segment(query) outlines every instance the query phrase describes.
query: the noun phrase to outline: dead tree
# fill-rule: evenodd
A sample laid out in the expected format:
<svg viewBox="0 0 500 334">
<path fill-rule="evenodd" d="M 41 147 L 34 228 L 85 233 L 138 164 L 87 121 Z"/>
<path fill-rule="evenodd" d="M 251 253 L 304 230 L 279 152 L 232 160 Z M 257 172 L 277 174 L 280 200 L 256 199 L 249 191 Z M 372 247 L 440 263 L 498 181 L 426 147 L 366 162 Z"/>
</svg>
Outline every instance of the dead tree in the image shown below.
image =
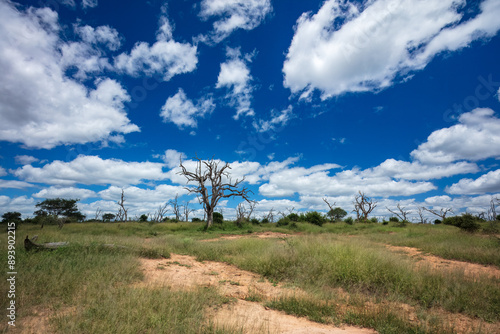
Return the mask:
<svg viewBox="0 0 500 334">
<path fill-rule="evenodd" d="M 117 203 L 120 207 L 118 212 L 116 216 L 116 221 L 127 221 L 128 219 L 128 214 L 127 216 L 128 209 L 126 209 L 124 205 L 125 199 L 124 195 L 124 191 L 122 188 L 121 195 L 121 199 Z"/>
<path fill-rule="evenodd" d="M 178 201 L 178 194 L 176 194 L 175 199 L 169 201 L 169 203 L 172 208 L 173 212 L 175 216 L 176 221 L 180 221 L 181 215 L 181 207 Z"/>
<path fill-rule="evenodd" d="M 497 198 L 491 198 L 490 203 L 490 207 L 488 210 L 488 220 L 490 221 L 494 221 L 497 219 L 496 206 L 497 205 L 500 205 L 500 200 Z M 496 204 L 495 203 L 496 201 Z"/>
<path fill-rule="evenodd" d="M 274 212 L 273 214 L 274 208 L 271 208 L 268 213 L 264 218 L 265 219 L 267 219 L 270 223 L 274 223 Z"/>
<path fill-rule="evenodd" d="M 100 216 L 102 215 L 102 211 L 99 207 L 98 209 L 97 207 L 94 220 L 98 221 Z"/>
<path fill-rule="evenodd" d="M 401 221 L 406 222 L 408 222 L 408 218 L 406 217 L 412 212 L 410 211 L 405 211 L 405 208 L 403 207 L 398 203 L 397 207 L 400 213 L 399 214 L 395 211 L 392 210 L 387 207 L 385 208 L 389 211 L 398 217 Z"/>
<path fill-rule="evenodd" d="M 364 222 L 368 221 L 368 216 L 377 206 L 378 202 L 368 197 L 363 193 L 360 190 L 358 195 L 355 196 L 355 201 L 353 202 L 354 206 L 354 210 L 357 214 L 357 218 L 359 221 L 361 217 L 362 218 Z"/>
<path fill-rule="evenodd" d="M 449 212 L 453 213 L 452 209 L 450 208 L 441 208 L 439 212 L 433 209 L 429 209 L 425 207 L 423 207 L 421 208 L 441 218 L 441 222 L 442 221 L 446 218 L 446 216 Z"/>
<path fill-rule="evenodd" d="M 251 217 L 252 214 L 255 209 L 255 208 L 257 204 L 257 202 L 255 201 L 248 201 L 249 205 L 248 213 L 246 217 L 247 220 L 250 221 Z"/>
<path fill-rule="evenodd" d="M 331 212 L 333 213 L 334 209 L 334 207 L 336 204 L 336 202 L 335 202 L 332 204 L 329 203 L 327 199 L 328 198 L 323 198 L 323 200 L 328 206 L 330 210 L 329 210 L 327 215 L 329 215 L 331 217 L 333 216 L 328 214 Z M 331 218 L 331 220 L 332 222 L 333 220 L 333 218 Z"/>
<path fill-rule="evenodd" d="M 241 225 L 247 218 L 247 212 L 246 208 L 243 203 L 239 203 L 237 207 L 236 208 L 236 224 L 241 227 Z"/>
<path fill-rule="evenodd" d="M 166 203 L 164 204 L 159 206 L 158 208 L 152 216 L 151 219 L 151 221 L 160 222 L 162 222 L 165 217 L 168 210 L 167 205 L 168 207 L 168 203 Z"/>
<path fill-rule="evenodd" d="M 232 168 L 225 162 L 221 167 L 221 162 L 214 159 L 208 160 L 202 160 L 195 156 L 197 164 L 194 171 L 188 171 L 180 160 L 181 174 L 185 176 L 188 182 L 196 183 L 195 187 L 187 187 L 186 189 L 191 193 L 196 193 L 200 197 L 207 216 L 207 221 L 206 228 L 213 226 L 213 213 L 219 201 L 224 198 L 237 197 L 242 197 L 244 200 L 249 201 L 248 194 L 251 192 L 245 187 L 238 189 L 238 187 L 244 180 L 244 178 L 240 180 L 232 181 L 228 170 Z"/>
<path fill-rule="evenodd" d="M 428 219 L 424 217 L 424 213 L 422 208 L 420 206 L 418 209 L 418 214 L 420 219 L 420 223 L 422 224 L 426 224 L 428 223 Z"/>
<path fill-rule="evenodd" d="M 189 206 L 190 201 L 186 201 L 188 202 L 183 206 L 183 210 L 185 218 L 185 221 L 188 222 L 189 220 L 188 218 L 190 213 L 194 211 L 194 209 L 191 209 Z"/>
</svg>

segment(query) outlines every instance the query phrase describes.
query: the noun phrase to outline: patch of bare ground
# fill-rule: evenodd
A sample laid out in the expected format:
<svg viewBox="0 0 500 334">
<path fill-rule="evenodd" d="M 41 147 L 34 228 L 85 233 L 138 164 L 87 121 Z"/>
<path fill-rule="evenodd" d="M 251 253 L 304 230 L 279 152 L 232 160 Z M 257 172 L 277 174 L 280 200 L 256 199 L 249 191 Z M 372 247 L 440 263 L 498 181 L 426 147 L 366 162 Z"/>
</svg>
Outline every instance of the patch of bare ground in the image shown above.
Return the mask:
<svg viewBox="0 0 500 334">
<path fill-rule="evenodd" d="M 224 296 L 235 297 L 237 301 L 216 310 L 209 310 L 209 316 L 211 322 L 220 327 L 227 328 L 237 328 L 244 333 L 287 333 L 292 334 L 309 333 L 313 334 L 328 333 L 360 334 L 377 333 L 373 330 L 347 326 L 341 328 L 310 321 L 304 318 L 295 317 L 278 311 L 267 309 L 259 303 L 246 301 L 246 298 L 257 296 L 263 301 L 288 295 L 306 295 L 305 291 L 295 288 L 287 288 L 280 284 L 273 284 L 264 280 L 257 274 L 242 270 L 232 265 L 224 263 L 209 261 L 199 262 L 191 256 L 172 254 L 170 259 L 140 259 L 145 276 L 144 282 L 136 283 L 140 286 L 168 286 L 175 289 L 191 290 L 200 287 L 216 287 Z"/>
<path fill-rule="evenodd" d="M 57 317 L 61 317 L 76 313 L 76 307 L 64 307 L 58 310 L 51 309 L 44 307 L 35 307 L 31 310 L 30 314 L 23 317 L 18 320 L 15 327 L 10 327 L 7 331 L 7 333 L 18 334 L 46 334 L 57 333 L 51 324 L 51 320 Z"/>
<path fill-rule="evenodd" d="M 259 238 L 263 239 L 270 238 L 285 238 L 293 236 L 294 235 L 277 232 L 262 232 L 258 233 L 246 234 L 240 235 L 242 234 L 234 235 L 224 235 L 217 238 L 207 239 L 201 240 L 199 241 L 206 242 L 210 242 L 224 240 L 234 240 L 244 238 Z"/>
<path fill-rule="evenodd" d="M 393 251 L 403 253 L 408 255 L 412 258 L 416 260 L 417 267 L 428 266 L 436 270 L 444 270 L 455 271 L 453 270 L 463 271 L 465 276 L 473 279 L 477 276 L 482 275 L 494 278 L 500 279 L 500 269 L 493 266 L 488 266 L 466 262 L 461 261 L 444 259 L 440 257 L 424 253 L 416 248 L 386 245 L 387 248 Z"/>
</svg>

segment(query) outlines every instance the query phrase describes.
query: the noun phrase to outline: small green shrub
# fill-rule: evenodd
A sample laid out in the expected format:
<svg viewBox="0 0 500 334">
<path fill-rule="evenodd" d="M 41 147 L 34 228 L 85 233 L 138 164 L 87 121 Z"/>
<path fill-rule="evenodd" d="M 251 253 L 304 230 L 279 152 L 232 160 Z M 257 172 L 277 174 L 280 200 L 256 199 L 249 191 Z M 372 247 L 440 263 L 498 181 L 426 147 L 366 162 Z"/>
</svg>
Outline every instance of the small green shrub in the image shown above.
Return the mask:
<svg viewBox="0 0 500 334">
<path fill-rule="evenodd" d="M 269 219 L 267 218 L 263 218 L 261 221 L 262 224 L 266 224 L 270 223 Z"/>
<path fill-rule="evenodd" d="M 434 221 L 435 226 L 436 225 L 440 224 L 443 222 L 441 220 L 437 219 Z"/>
<path fill-rule="evenodd" d="M 465 213 L 464 215 L 458 216 L 449 217 L 444 219 L 443 223 L 447 225 L 452 225 L 458 227 L 463 230 L 467 232 L 473 233 L 479 230 L 481 226 L 480 225 L 477 220 L 473 215 L 469 213 Z"/>
<path fill-rule="evenodd" d="M 257 218 L 253 218 L 250 220 L 251 224 L 255 225 L 259 225 L 260 223 L 260 222 Z"/>
<path fill-rule="evenodd" d="M 199 218 L 194 217 L 193 219 L 192 217 L 192 222 L 201 222 L 203 221 Z"/>
<path fill-rule="evenodd" d="M 322 214 L 316 211 L 311 211 L 306 213 L 306 221 L 310 223 L 315 225 L 322 226 L 325 222 L 326 219 L 325 218 Z"/>
<path fill-rule="evenodd" d="M 399 219 L 396 217 L 390 217 L 389 220 L 391 222 L 399 222 Z"/>
<path fill-rule="evenodd" d="M 299 221 L 299 215 L 295 213 L 292 213 L 287 216 L 287 217 L 290 221 L 295 222 Z"/>
<path fill-rule="evenodd" d="M 378 223 L 378 219 L 375 217 L 373 217 L 369 220 L 373 223 Z"/>
<path fill-rule="evenodd" d="M 355 220 L 351 217 L 348 217 L 344 219 L 344 222 L 349 225 L 353 225 L 354 221 Z"/>
<path fill-rule="evenodd" d="M 217 212 L 213 212 L 213 223 L 218 224 L 222 224 L 223 222 L 223 215 L 221 213 Z"/>
<path fill-rule="evenodd" d="M 280 218 L 277 223 L 277 226 L 286 226 L 290 224 L 291 222 L 291 220 L 287 217 L 282 217 L 284 218 Z"/>
</svg>

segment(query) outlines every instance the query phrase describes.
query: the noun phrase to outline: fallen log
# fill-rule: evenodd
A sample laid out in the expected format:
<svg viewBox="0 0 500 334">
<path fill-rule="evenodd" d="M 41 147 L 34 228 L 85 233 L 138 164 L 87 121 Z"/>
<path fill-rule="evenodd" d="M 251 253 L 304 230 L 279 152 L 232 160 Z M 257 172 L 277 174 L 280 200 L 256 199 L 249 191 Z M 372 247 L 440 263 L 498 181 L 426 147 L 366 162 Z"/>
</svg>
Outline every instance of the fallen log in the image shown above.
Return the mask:
<svg viewBox="0 0 500 334">
<path fill-rule="evenodd" d="M 35 241 L 37 236 L 36 236 L 30 240 L 28 236 L 29 235 L 27 235 L 24 241 L 24 246 L 27 251 L 36 250 L 52 250 L 66 246 L 70 243 L 66 242 L 53 242 L 49 243 L 39 244 L 34 243 L 34 239 Z"/>
</svg>

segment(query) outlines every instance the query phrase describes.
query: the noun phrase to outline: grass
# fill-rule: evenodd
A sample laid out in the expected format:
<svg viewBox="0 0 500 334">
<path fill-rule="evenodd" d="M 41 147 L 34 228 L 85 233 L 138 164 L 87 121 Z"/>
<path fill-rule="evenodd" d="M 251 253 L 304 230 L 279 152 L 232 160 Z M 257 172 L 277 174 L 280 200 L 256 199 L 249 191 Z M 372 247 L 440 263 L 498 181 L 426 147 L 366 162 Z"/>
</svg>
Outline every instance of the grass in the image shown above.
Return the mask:
<svg viewBox="0 0 500 334">
<path fill-rule="evenodd" d="M 172 333 L 235 333 L 241 329 L 216 327 L 206 317 L 206 310 L 227 303 L 228 299 L 209 289 L 187 292 L 134 287 L 133 283 L 143 279 L 138 263 L 140 257 L 167 258 L 173 253 L 194 255 L 200 260 L 224 261 L 261 275 L 273 283 L 281 282 L 300 287 L 309 292 L 308 298 L 295 296 L 266 301 L 259 293 L 251 292 L 246 300 L 265 303 L 269 307 L 324 323 L 345 323 L 374 328 L 380 333 L 453 333 L 431 315 L 435 308 L 495 322 L 500 321 L 500 285 L 498 279 L 477 276 L 474 282 L 460 272 L 437 272 L 425 267 L 415 269 L 412 260 L 388 250 L 382 244 L 414 247 L 441 257 L 500 266 L 500 245 L 496 239 L 484 235 L 464 233 L 454 226 L 410 225 L 406 228 L 377 224 L 325 224 L 321 227 L 299 222 L 294 229 L 272 225 L 246 225 L 240 229 L 227 222 L 204 233 L 202 223 L 151 224 L 145 223 L 98 223 L 70 224 L 59 230 L 54 226 L 46 226 L 42 231 L 38 226 L 22 225 L 18 228 L 16 262 L 18 269 L 16 300 L 19 318 L 27 317 L 37 308 L 49 308 L 58 314 L 52 321 L 53 328 L 62 333 L 112 332 L 137 333 L 167 332 Z M 69 241 L 69 247 L 48 252 L 25 253 L 22 244 L 24 236 L 39 234 L 38 242 Z M 417 324 L 401 316 L 398 309 L 389 306 L 372 309 L 362 308 L 369 301 L 383 306 L 392 303 L 407 303 L 430 319 Z M 200 239 L 211 239 L 223 234 L 250 234 L 265 231 L 302 234 L 278 239 L 245 238 L 201 243 Z M 340 288 L 347 292 L 351 299 L 330 292 Z M 4 296 L 8 283 L 4 279 L 0 283 L 0 291 Z M 4 310 L 7 306 L 7 299 L 1 298 L 0 305 Z M 228 280 L 227 284 L 240 284 Z M 5 254 L 4 242 L 1 253 Z M 7 239 L 4 232 L 0 238 Z"/>
</svg>

